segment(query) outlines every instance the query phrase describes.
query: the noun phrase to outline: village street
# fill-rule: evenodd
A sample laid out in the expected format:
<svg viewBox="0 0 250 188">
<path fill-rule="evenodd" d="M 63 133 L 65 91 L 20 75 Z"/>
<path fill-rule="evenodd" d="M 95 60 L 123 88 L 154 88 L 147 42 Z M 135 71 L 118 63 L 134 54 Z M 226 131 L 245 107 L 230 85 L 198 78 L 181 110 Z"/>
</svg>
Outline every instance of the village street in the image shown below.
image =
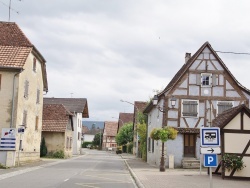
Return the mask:
<svg viewBox="0 0 250 188">
<path fill-rule="evenodd" d="M 58 187 L 62 188 L 87 187 L 98 187 L 102 188 L 107 187 L 131 188 L 136 187 L 123 160 L 121 157 L 113 153 L 112 154 L 105 151 L 88 150 L 88 154 L 75 157 L 71 159 L 63 160 L 51 160 L 44 160 L 44 164 L 36 166 L 23 168 L 23 167 L 12 169 L 8 169 L 6 170 L 0 169 L 0 187 L 7 188 L 54 188 Z"/>
</svg>

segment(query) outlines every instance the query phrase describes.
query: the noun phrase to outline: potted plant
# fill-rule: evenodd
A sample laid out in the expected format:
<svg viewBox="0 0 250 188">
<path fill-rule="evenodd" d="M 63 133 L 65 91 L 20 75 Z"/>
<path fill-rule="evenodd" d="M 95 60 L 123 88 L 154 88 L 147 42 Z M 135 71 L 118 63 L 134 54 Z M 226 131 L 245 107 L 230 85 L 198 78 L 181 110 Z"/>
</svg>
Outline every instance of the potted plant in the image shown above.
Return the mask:
<svg viewBox="0 0 250 188">
<path fill-rule="evenodd" d="M 222 158 L 222 162 L 223 162 L 225 168 L 229 171 L 234 170 L 232 169 L 236 169 L 238 172 L 238 170 L 242 170 L 245 166 L 246 167 L 246 165 L 244 165 L 244 163 L 241 158 L 237 156 L 234 154 L 224 154 Z"/>
</svg>

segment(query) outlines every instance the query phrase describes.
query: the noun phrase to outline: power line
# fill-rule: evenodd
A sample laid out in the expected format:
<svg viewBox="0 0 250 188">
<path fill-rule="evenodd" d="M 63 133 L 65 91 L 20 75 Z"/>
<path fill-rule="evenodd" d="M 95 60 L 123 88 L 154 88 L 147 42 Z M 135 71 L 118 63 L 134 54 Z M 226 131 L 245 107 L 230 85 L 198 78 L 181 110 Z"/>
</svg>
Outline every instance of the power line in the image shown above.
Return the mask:
<svg viewBox="0 0 250 188">
<path fill-rule="evenodd" d="M 250 53 L 246 53 L 236 52 L 226 52 L 220 51 L 216 51 L 214 52 L 221 53 L 225 53 L 239 55 L 250 55 Z"/>
</svg>

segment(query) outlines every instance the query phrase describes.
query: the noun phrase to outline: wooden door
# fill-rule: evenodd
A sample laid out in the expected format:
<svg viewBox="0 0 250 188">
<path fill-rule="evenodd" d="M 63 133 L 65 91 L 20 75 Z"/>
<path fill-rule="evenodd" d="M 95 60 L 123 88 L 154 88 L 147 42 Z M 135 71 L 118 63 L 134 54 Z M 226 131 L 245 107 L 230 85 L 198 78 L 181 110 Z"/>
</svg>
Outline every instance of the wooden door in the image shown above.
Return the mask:
<svg viewBox="0 0 250 188">
<path fill-rule="evenodd" d="M 184 134 L 184 157 L 195 157 L 196 138 L 196 134 Z"/>
</svg>

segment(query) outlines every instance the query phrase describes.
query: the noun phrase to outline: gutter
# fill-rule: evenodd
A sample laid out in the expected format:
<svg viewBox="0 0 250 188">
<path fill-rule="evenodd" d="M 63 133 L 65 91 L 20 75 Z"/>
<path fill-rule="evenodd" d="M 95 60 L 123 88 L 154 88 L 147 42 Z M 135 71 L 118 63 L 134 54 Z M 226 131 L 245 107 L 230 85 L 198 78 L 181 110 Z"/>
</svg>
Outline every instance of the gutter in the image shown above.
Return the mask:
<svg viewBox="0 0 250 188">
<path fill-rule="evenodd" d="M 15 90 L 16 81 L 15 80 L 17 79 L 15 79 L 17 75 L 21 73 L 24 69 L 21 69 L 20 72 L 16 73 L 15 74 L 13 80 L 13 84 L 12 99 L 12 106 L 11 115 L 10 128 L 12 128 L 13 124 L 14 109 L 14 104 Z"/>
</svg>

